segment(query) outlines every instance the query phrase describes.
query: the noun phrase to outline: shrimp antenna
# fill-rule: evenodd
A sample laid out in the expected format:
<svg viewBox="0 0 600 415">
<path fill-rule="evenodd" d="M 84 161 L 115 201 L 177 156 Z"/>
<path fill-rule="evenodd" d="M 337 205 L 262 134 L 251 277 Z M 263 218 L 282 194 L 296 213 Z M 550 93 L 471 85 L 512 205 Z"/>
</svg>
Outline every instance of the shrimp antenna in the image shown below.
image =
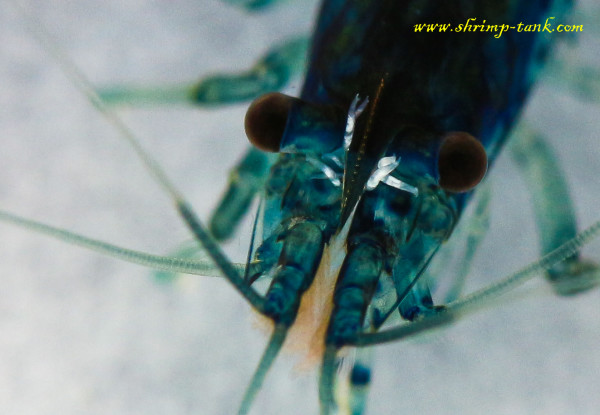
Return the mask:
<svg viewBox="0 0 600 415">
<path fill-rule="evenodd" d="M 155 255 L 125 248 L 65 230 L 0 210 L 0 221 L 18 226 L 25 229 L 54 238 L 54 239 L 110 256 L 128 262 L 168 272 L 190 274 L 212 277 L 221 277 L 222 275 L 212 262 L 204 259 L 196 260 Z M 243 272 L 246 268 L 244 264 L 232 264 L 239 272 Z"/>
<path fill-rule="evenodd" d="M 55 60 L 72 83 L 107 120 L 119 132 L 119 136 L 129 144 L 153 179 L 171 198 L 184 222 L 205 250 L 207 254 L 215 263 L 217 267 L 247 301 L 258 311 L 262 313 L 264 306 L 264 301 L 256 291 L 246 283 L 238 271 L 203 225 L 190 205 L 170 180 L 160 165 L 142 145 L 140 141 L 133 132 L 117 114 L 109 108 L 96 92 L 88 79 L 67 55 L 59 47 L 43 24 L 32 16 L 31 17 L 17 0 L 10 2 L 18 12 L 22 15 L 28 30 L 32 36 Z"/>
<path fill-rule="evenodd" d="M 269 341 L 268 345 L 263 354 L 256 370 L 247 389 L 246 390 L 237 415 L 246 415 L 250 409 L 253 402 L 262 385 L 267 374 L 279 352 L 280 351 L 287 334 L 288 328 L 284 325 L 276 325 Z"/>
<path fill-rule="evenodd" d="M 336 359 L 337 350 L 335 346 L 328 345 L 325 350 L 323 357 L 319 382 L 319 398 L 321 409 L 321 415 L 329 415 L 334 408 L 335 404 L 334 395 L 334 391 L 335 373 L 337 368 Z"/>
<path fill-rule="evenodd" d="M 472 293 L 460 299 L 447 304 L 443 310 L 429 317 L 424 318 L 418 321 L 374 333 L 364 333 L 349 341 L 348 345 L 363 347 L 386 343 L 416 335 L 425 331 L 451 324 L 459 318 L 483 309 L 500 296 L 532 279 L 540 273 L 568 258 L 595 239 L 600 236 L 600 219 L 580 233 L 541 258 L 497 282 Z M 598 274 L 594 274 L 584 287 L 589 288 L 600 281 Z M 577 282 L 578 285 L 583 285 L 583 282 Z"/>
</svg>

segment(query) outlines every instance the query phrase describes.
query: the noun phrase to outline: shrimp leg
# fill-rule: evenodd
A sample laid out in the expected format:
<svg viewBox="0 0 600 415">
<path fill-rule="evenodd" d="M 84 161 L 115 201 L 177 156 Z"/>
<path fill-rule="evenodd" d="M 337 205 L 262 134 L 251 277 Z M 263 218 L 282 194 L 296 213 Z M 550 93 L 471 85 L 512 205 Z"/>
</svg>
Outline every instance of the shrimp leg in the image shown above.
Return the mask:
<svg viewBox="0 0 600 415">
<path fill-rule="evenodd" d="M 205 77 L 193 84 L 168 87 L 152 87 L 148 88 L 122 87 L 118 86 L 98 89 L 98 94 L 104 103 L 110 105 L 121 105 L 125 104 L 134 105 L 185 103 L 202 106 L 217 106 L 250 100 L 264 93 L 281 89 L 293 78 L 302 73 L 309 42 L 307 36 L 299 36 L 288 40 L 271 48 L 247 71 L 235 74 L 218 74 Z"/>
<path fill-rule="evenodd" d="M 366 405 L 371 376 L 371 371 L 372 349 L 367 348 L 356 349 L 356 355 L 351 368 L 345 379 L 341 379 L 339 374 L 335 384 L 335 392 L 340 414 L 349 415 L 360 415 L 364 413 Z"/>
<path fill-rule="evenodd" d="M 430 282 L 432 291 L 435 291 L 435 285 L 437 280 L 430 276 L 440 275 L 449 262 L 451 264 L 452 258 L 459 257 L 460 266 L 456 274 L 453 278 L 450 286 L 444 295 L 445 302 L 450 302 L 458 299 L 461 295 L 468 275 L 476 253 L 481 243 L 485 237 L 489 229 L 490 223 L 490 204 L 492 197 L 491 181 L 487 180 L 481 184 L 476 196 L 475 207 L 472 216 L 466 219 L 464 223 L 461 222 L 455 231 L 453 237 L 441 251 L 432 266 L 425 272 L 424 279 Z"/>
<path fill-rule="evenodd" d="M 222 0 L 223 2 L 239 8 L 247 10 L 249 12 L 257 12 L 261 11 L 266 8 L 272 7 L 274 5 L 283 1 L 284 0 Z"/>
<path fill-rule="evenodd" d="M 209 228 L 214 237 L 218 240 L 224 240 L 230 237 L 233 233 L 237 225 L 248 210 L 254 197 L 263 184 L 267 177 L 271 165 L 274 160 L 274 155 L 265 153 L 251 146 L 245 154 L 242 159 L 230 172 L 228 186 L 217 207 L 214 211 L 209 223 Z"/>
<path fill-rule="evenodd" d="M 99 94 L 104 103 L 111 104 L 119 104 L 170 103 L 180 101 L 187 101 L 195 105 L 223 105 L 252 99 L 264 93 L 282 88 L 291 79 L 303 72 L 308 42 L 307 37 L 298 37 L 276 46 L 270 50 L 250 69 L 244 73 L 231 75 L 218 75 L 207 77 L 192 86 L 168 89 L 161 88 L 147 89 L 109 88 L 100 90 Z M 210 230 L 218 240 L 224 240 L 231 236 L 236 225 L 247 211 L 254 196 L 265 180 L 274 157 L 252 148 L 246 153 L 238 165 L 233 168 L 230 174 L 229 185 L 211 220 Z"/>
<path fill-rule="evenodd" d="M 557 160 L 550 147 L 540 134 L 527 127 L 519 128 L 517 139 L 512 141 L 510 145 L 512 155 L 523 176 L 530 191 L 540 242 L 542 254 L 547 254 L 568 240 L 577 235 L 577 229 L 575 212 L 569 193 L 567 184 Z M 580 259 L 579 254 L 576 253 L 564 261 L 548 269 L 546 276 L 556 293 L 560 295 L 570 295 L 579 293 L 593 287 L 594 283 L 593 273 L 598 273 L 598 268 L 595 264 Z"/>
<path fill-rule="evenodd" d="M 271 166 L 275 158 L 273 154 L 263 152 L 251 146 L 241 160 L 230 172 L 228 185 L 216 208 L 213 212 L 208 224 L 208 229 L 216 241 L 223 241 L 231 237 L 234 233 L 238 224 L 248 211 L 256 194 L 262 187 L 268 175 Z M 196 244 L 184 244 L 168 254 L 171 257 L 185 259 L 195 258 L 201 252 Z M 169 281 L 176 277 L 175 273 L 163 271 L 158 271 L 153 274 L 159 281 Z M 203 254 L 200 258 L 205 259 Z"/>
<path fill-rule="evenodd" d="M 568 56 L 567 58 L 563 57 L 551 63 L 546 70 L 554 86 L 567 91 L 582 101 L 597 102 L 600 100 L 600 71 L 597 67 L 584 65 L 576 66 L 566 60 L 575 58 Z"/>
</svg>

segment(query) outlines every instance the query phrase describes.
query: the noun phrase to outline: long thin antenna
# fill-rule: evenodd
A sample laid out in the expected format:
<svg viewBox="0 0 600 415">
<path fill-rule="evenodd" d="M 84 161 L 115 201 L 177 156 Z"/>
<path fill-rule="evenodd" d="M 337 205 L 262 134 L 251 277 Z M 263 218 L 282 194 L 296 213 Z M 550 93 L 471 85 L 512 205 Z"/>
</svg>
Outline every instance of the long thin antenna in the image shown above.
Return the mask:
<svg viewBox="0 0 600 415">
<path fill-rule="evenodd" d="M 418 321 L 374 333 L 362 333 L 347 344 L 362 347 L 385 343 L 416 335 L 422 332 L 447 325 L 466 315 L 480 310 L 502 295 L 519 286 L 560 262 L 571 256 L 600 235 L 600 219 L 580 233 L 537 261 L 529 264 L 518 271 L 499 281 L 472 293 L 447 305 L 445 309 L 429 317 L 424 318 Z M 587 286 L 600 283 L 600 272 L 596 269 L 596 275 L 590 276 L 592 280 Z"/>
<path fill-rule="evenodd" d="M 212 277 L 222 277 L 222 273 L 216 267 L 213 261 L 188 259 L 155 255 L 125 248 L 49 225 L 0 210 L 0 221 L 48 236 L 57 240 L 129 262 L 159 270 L 175 273 L 191 274 Z M 232 264 L 242 274 L 246 268 L 244 264 Z"/>
<path fill-rule="evenodd" d="M 336 347 L 332 345 L 328 345 L 325 350 L 323 357 L 319 382 L 319 391 L 320 411 L 321 415 L 330 415 L 335 408 L 334 392 L 336 365 L 336 357 L 337 351 Z"/>
<path fill-rule="evenodd" d="M 168 178 L 160 166 L 143 147 L 134 133 L 115 112 L 108 107 L 96 92 L 89 80 L 56 43 L 51 35 L 41 21 L 30 15 L 17 0 L 10 2 L 21 15 L 28 30 L 34 38 L 41 46 L 57 63 L 72 83 L 105 118 L 111 124 L 116 128 L 122 138 L 129 143 L 145 167 L 152 176 L 174 200 L 183 200 L 182 196 Z"/>
<path fill-rule="evenodd" d="M 151 176 L 173 200 L 180 215 L 207 253 L 224 275 L 255 309 L 262 313 L 264 301 L 255 290 L 247 285 L 240 274 L 223 252 L 218 244 L 206 229 L 188 203 L 167 176 L 159 164 L 144 148 L 131 129 L 124 123 L 122 119 L 105 104 L 96 92 L 90 82 L 80 70 L 59 47 L 41 22 L 29 15 L 17 0 L 10 2 L 22 16 L 29 31 L 36 40 L 57 62 L 61 68 L 74 85 L 89 101 L 118 131 L 121 138 L 127 141 Z"/>
<path fill-rule="evenodd" d="M 245 393 L 239 410 L 237 415 L 245 415 L 249 412 L 251 405 L 260 389 L 268 372 L 279 352 L 280 351 L 287 334 L 287 327 L 280 325 L 276 325 L 268 344 L 267 348 L 264 353 L 250 383 Z"/>
</svg>

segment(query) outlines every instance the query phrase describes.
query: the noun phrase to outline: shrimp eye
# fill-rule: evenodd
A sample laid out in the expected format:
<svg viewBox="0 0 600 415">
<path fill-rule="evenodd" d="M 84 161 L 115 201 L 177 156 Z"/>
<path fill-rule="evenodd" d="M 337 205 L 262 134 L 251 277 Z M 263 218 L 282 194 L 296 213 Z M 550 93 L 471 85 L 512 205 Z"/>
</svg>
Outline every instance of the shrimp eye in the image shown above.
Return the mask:
<svg viewBox="0 0 600 415">
<path fill-rule="evenodd" d="M 289 111 L 293 102 L 298 99 L 276 92 L 265 94 L 255 99 L 248 108 L 245 118 L 245 132 L 250 142 L 256 147 L 264 151 L 271 152 L 278 152 L 287 121 Z"/>
<path fill-rule="evenodd" d="M 452 192 L 465 192 L 474 188 L 483 178 L 487 169 L 487 157 L 484 149 L 480 142 L 471 135 L 465 132 L 450 132 L 443 137 L 439 152 L 438 162 L 439 184 L 444 190 Z"/>
</svg>

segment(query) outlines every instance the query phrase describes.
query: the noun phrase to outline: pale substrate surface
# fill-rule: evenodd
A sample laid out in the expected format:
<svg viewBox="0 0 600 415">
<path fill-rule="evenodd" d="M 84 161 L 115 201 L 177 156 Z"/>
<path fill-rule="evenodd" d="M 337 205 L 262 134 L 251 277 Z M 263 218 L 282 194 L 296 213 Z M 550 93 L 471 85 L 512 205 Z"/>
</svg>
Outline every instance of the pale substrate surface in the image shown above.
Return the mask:
<svg viewBox="0 0 600 415">
<path fill-rule="evenodd" d="M 145 269 L 65 245 L 4 224 L 0 228 L 0 406 L 3 414 L 233 414 L 267 339 L 253 327 L 249 308 L 224 281 L 187 276 L 174 285 L 157 284 Z M 0 158 L 0 208 L 118 244 L 155 253 L 165 253 L 189 237 L 170 204 L 110 126 L 89 105 L 23 27 L 22 19 L 3 3 L 0 13 Z M 369 413 L 508 414 L 593 414 L 600 403 L 597 392 L 600 386 L 600 318 L 597 313 L 600 290 L 572 299 L 556 299 L 541 281 L 530 285 L 535 294 L 467 320 L 433 338 L 377 348 Z M 271 43 L 310 27 L 304 4 L 283 4 L 270 14 L 251 18 L 216 1 L 79 2 L 67 6 L 61 1 L 29 1 L 28 12 L 42 20 L 95 85 L 120 83 L 165 84 L 191 80 L 211 71 L 244 69 Z M 242 126 L 245 104 L 218 111 L 181 107 L 120 111 L 205 219 L 226 183 L 227 171 L 246 146 Z M 526 113 L 533 125 L 549 135 L 565 167 L 583 226 L 598 218 L 600 162 L 598 105 L 583 103 L 545 84 L 537 90 Z M 493 227 L 475 267 L 471 290 L 514 270 L 537 257 L 537 244 L 525 187 L 505 153 L 494 168 Z M 255 414 L 309 414 L 318 412 L 316 374 L 294 375 L 292 358 L 279 359 L 256 402 Z M 584 37 L 578 60 L 591 60 L 600 44 L 592 36 Z M 249 227 L 227 247 L 237 259 L 244 259 Z M 600 261 L 600 243 L 588 249 L 589 255 Z"/>
</svg>

